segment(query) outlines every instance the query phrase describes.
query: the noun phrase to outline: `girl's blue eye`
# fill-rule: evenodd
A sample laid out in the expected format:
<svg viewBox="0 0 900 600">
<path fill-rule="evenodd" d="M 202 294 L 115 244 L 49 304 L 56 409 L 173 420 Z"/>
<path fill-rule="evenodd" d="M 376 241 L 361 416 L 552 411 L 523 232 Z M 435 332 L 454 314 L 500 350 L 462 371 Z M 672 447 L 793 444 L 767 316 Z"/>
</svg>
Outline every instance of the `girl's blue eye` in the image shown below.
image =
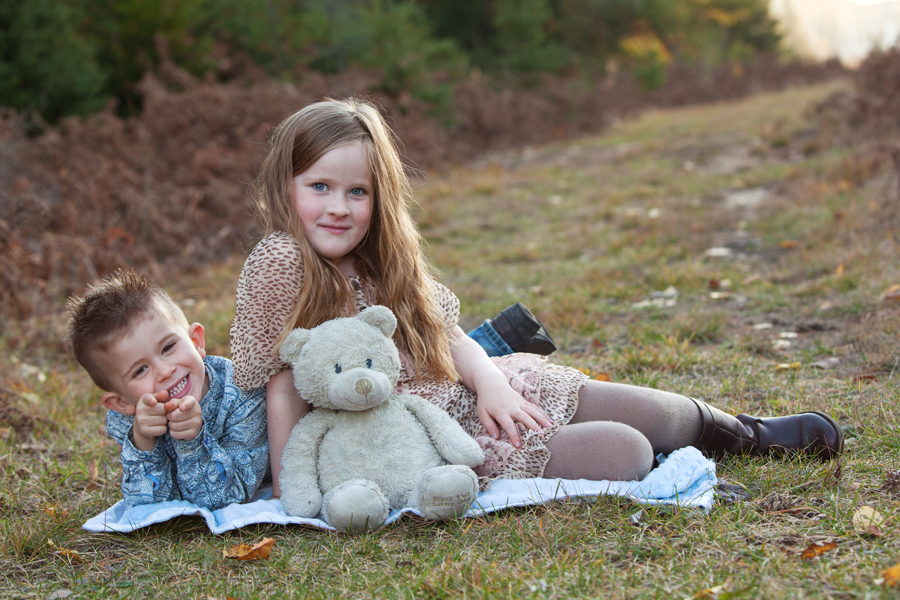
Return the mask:
<svg viewBox="0 0 900 600">
<path fill-rule="evenodd" d="M 341 365 L 340 364 L 336 364 L 334 368 L 336 373 L 339 374 L 341 373 L 342 369 Z"/>
<path fill-rule="evenodd" d="M 366 359 L 366 367 L 368 368 L 372 368 L 372 364 L 373 364 L 371 359 Z"/>
<path fill-rule="evenodd" d="M 350 193 L 353 195 L 365 195 L 365 190 L 361 188 L 353 188 Z"/>
<path fill-rule="evenodd" d="M 328 187 L 323 183 L 319 182 L 312 184 L 312 188 L 317 191 L 324 191 Z"/>
</svg>

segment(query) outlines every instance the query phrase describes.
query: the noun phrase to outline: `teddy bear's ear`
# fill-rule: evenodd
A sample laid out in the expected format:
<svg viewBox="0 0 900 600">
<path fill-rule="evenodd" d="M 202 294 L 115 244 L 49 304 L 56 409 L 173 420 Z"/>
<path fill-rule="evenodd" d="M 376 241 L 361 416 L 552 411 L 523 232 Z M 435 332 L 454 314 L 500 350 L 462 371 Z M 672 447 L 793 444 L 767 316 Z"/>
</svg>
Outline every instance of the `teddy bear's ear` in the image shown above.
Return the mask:
<svg viewBox="0 0 900 600">
<path fill-rule="evenodd" d="M 298 328 L 291 331 L 280 346 L 279 353 L 282 360 L 289 363 L 293 363 L 299 356 L 302 348 L 305 343 L 309 341 L 311 332 L 307 329 Z"/>
<path fill-rule="evenodd" d="M 359 318 L 364 322 L 374 326 L 380 330 L 386 337 L 391 338 L 397 326 L 396 318 L 390 309 L 384 306 L 375 305 L 367 308 L 359 314 Z"/>
</svg>

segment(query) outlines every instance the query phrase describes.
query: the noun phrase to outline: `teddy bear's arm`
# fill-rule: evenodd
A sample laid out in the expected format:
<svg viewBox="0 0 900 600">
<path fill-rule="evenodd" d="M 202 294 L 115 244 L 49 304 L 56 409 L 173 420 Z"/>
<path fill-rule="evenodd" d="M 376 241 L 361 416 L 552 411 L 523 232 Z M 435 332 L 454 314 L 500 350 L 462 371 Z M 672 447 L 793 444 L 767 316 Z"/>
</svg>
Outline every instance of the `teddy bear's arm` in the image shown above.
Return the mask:
<svg viewBox="0 0 900 600">
<path fill-rule="evenodd" d="M 465 432 L 461 426 L 451 418 L 447 412 L 435 406 L 420 396 L 410 395 L 400 396 L 409 411 L 422 423 L 439 454 L 451 464 L 465 465 L 471 467 L 480 466 L 484 460 L 484 454 L 477 442 Z"/>
<path fill-rule="evenodd" d="M 317 410 L 308 414 L 296 424 L 290 435 L 282 456 L 282 469 L 279 480 L 282 492 L 281 500 L 286 512 L 291 515 L 307 518 L 315 517 L 320 512 L 322 497 L 318 481 L 318 451 L 323 438 L 332 427 L 331 413 L 326 410 Z"/>
</svg>

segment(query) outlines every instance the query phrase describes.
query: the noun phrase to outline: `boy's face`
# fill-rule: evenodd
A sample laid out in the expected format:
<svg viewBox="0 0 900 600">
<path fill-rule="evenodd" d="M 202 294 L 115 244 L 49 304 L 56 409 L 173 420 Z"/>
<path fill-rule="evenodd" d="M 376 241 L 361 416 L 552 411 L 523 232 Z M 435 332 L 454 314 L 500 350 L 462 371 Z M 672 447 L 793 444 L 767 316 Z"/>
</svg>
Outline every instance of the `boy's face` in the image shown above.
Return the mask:
<svg viewBox="0 0 900 600">
<path fill-rule="evenodd" d="M 152 315 L 133 326 L 130 331 L 111 344 L 105 354 L 107 375 L 112 389 L 103 395 L 102 400 L 107 408 L 123 413 L 133 415 L 138 402 L 144 394 L 155 394 L 164 390 L 168 391 L 169 399 L 180 399 L 190 395 L 198 401 L 202 400 L 208 390 L 205 368 L 202 360 L 205 355 L 204 328 L 198 323 L 191 324 L 187 329 L 168 318 L 159 311 L 153 311 Z"/>
</svg>

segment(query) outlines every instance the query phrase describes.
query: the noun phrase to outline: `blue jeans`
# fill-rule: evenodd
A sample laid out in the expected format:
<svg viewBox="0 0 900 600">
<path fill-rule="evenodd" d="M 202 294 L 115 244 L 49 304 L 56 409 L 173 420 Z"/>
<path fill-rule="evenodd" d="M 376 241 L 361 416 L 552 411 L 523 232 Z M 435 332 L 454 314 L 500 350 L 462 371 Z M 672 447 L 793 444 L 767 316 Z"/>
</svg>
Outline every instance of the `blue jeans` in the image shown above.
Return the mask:
<svg viewBox="0 0 900 600">
<path fill-rule="evenodd" d="M 474 340 L 483 347 L 489 357 L 496 357 L 514 353 L 512 349 L 500 336 L 493 327 L 490 320 L 486 320 L 482 325 L 468 333 L 468 336 Z"/>
</svg>

